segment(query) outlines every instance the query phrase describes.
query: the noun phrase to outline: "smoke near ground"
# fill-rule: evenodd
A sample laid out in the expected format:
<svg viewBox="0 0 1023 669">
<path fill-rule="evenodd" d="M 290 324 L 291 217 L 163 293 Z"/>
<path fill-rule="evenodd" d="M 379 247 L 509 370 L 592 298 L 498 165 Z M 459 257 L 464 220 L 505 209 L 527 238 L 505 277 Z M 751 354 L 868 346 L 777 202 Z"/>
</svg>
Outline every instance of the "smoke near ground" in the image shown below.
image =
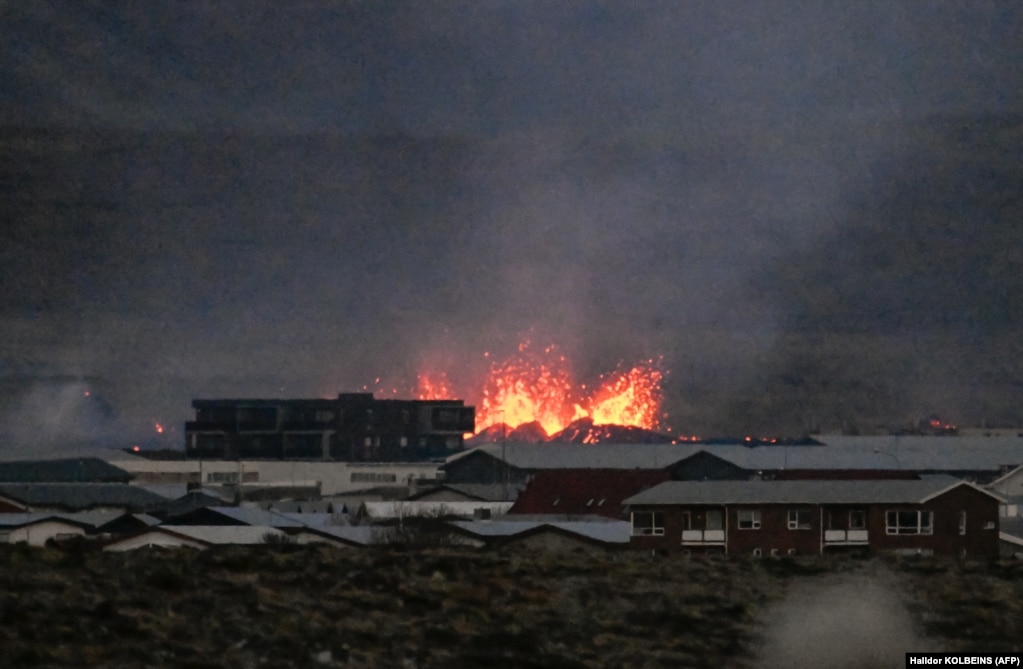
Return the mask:
<svg viewBox="0 0 1023 669">
<path fill-rule="evenodd" d="M 826 577 L 820 581 L 801 582 L 781 601 L 770 606 L 762 615 L 764 644 L 757 653 L 756 669 L 897 669 L 905 665 L 905 652 L 940 651 L 939 644 L 920 635 L 908 609 L 900 596 L 898 585 L 890 574 L 873 576 L 862 574 Z"/>
</svg>

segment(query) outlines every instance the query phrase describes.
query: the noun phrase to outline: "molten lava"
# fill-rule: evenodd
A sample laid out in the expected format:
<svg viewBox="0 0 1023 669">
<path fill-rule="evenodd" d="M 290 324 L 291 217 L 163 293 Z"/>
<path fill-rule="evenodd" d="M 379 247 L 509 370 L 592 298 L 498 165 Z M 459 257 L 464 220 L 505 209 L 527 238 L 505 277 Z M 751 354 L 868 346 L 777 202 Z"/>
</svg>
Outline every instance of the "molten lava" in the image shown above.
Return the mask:
<svg viewBox="0 0 1023 669">
<path fill-rule="evenodd" d="M 537 424 L 549 435 L 554 435 L 577 421 L 587 420 L 596 425 L 614 425 L 654 430 L 660 426 L 662 398 L 661 383 L 664 377 L 659 361 L 651 360 L 602 376 L 594 390 L 575 383 L 567 359 L 552 345 L 540 350 L 533 349 L 527 342 L 519 345 L 517 354 L 505 361 L 492 363 L 479 393 L 467 393 L 463 395 L 476 402 L 477 410 L 476 424 L 477 434 L 489 428 L 503 424 L 513 429 L 530 424 Z M 421 399 L 441 399 L 455 396 L 445 374 L 419 374 L 417 395 Z"/>
</svg>

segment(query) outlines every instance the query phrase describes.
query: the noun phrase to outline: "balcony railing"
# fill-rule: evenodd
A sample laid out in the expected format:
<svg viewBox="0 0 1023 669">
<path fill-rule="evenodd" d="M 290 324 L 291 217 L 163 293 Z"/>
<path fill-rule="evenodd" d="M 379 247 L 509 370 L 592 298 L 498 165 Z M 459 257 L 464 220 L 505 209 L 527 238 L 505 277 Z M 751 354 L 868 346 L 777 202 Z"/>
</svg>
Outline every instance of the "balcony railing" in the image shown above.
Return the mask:
<svg viewBox="0 0 1023 669">
<path fill-rule="evenodd" d="M 725 540 L 725 534 L 724 530 L 683 530 L 682 535 L 682 544 L 697 544 L 701 545 L 712 544 L 724 544 Z"/>
<path fill-rule="evenodd" d="M 824 540 L 826 544 L 830 544 L 837 545 L 842 544 L 849 545 L 866 544 L 869 542 L 868 531 L 864 529 L 838 530 L 830 529 L 825 531 Z"/>
</svg>

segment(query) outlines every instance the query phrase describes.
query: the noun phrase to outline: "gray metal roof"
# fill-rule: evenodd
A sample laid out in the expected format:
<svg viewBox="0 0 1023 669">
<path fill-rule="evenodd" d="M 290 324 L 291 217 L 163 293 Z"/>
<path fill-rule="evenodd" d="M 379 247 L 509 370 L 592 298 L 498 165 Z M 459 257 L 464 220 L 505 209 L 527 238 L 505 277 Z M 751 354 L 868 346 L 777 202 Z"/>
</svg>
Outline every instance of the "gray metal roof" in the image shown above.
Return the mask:
<svg viewBox="0 0 1023 669">
<path fill-rule="evenodd" d="M 889 450 L 875 450 L 865 447 L 823 446 L 764 446 L 752 448 L 728 445 L 718 446 L 705 446 L 702 450 L 748 470 L 782 470 L 789 469 L 818 470 L 888 470 L 932 472 L 939 471 L 998 471 L 1003 467 L 1023 461 L 1023 448 L 992 444 L 985 448 L 958 446 L 948 441 L 954 438 L 945 438 L 946 444 L 939 448 L 920 442 L 900 445 Z"/>
<path fill-rule="evenodd" d="M 305 524 L 289 517 L 271 510 L 267 510 L 257 507 L 207 506 L 206 511 L 213 512 L 247 525 L 254 526 L 283 527 L 292 528 L 303 527 Z"/>
<path fill-rule="evenodd" d="M 445 467 L 472 453 L 481 452 L 500 460 L 502 456 L 511 466 L 527 470 L 554 469 L 658 469 L 665 468 L 703 451 L 748 470 L 806 469 L 811 470 L 901 470 L 931 472 L 987 471 L 996 472 L 1003 468 L 1023 464 L 1023 438 L 968 437 L 844 437 L 827 446 L 763 446 L 688 444 L 535 444 L 517 443 L 484 445 L 448 460 Z"/>
<path fill-rule="evenodd" d="M 469 451 L 461 457 L 477 452 L 485 453 L 498 459 L 504 458 L 510 465 L 522 469 L 661 469 L 697 452 L 701 447 L 693 445 L 669 444 L 551 444 L 509 443 L 504 446 L 497 444 L 488 444 Z M 449 466 L 459 458 L 451 458 L 444 466 Z"/>
<path fill-rule="evenodd" d="M 888 450 L 899 448 L 909 448 L 934 450 L 953 446 L 958 449 L 974 450 L 1012 448 L 1023 449 L 1023 437 L 1015 436 L 1010 437 L 996 436 L 987 437 L 981 436 L 943 436 L 897 435 L 862 436 L 844 435 L 813 435 L 815 440 L 827 446 L 873 450 L 877 449 Z"/>
<path fill-rule="evenodd" d="M 68 510 L 84 510 L 96 507 L 113 507 L 136 511 L 146 511 L 158 508 L 168 503 L 165 498 L 135 486 L 121 483 L 0 483 L 0 495 L 31 507 L 57 508 Z"/>
<path fill-rule="evenodd" d="M 393 528 L 374 526 L 310 526 L 306 528 L 309 532 L 330 537 L 349 543 L 363 545 L 381 544 L 389 542 L 394 535 Z"/>
<path fill-rule="evenodd" d="M 330 527 L 346 527 L 351 525 L 347 514 L 318 512 L 305 512 L 301 513 L 293 512 L 275 512 L 279 515 L 306 527 L 313 527 L 317 528 Z"/>
<path fill-rule="evenodd" d="M 780 504 L 819 504 L 919 503 L 936 494 L 958 485 L 972 485 L 952 477 L 935 476 L 917 480 L 886 480 L 828 481 L 808 480 L 786 481 L 668 481 L 626 499 L 624 503 L 630 505 L 673 505 Z M 998 498 L 989 492 L 976 488 L 993 497 Z"/>
<path fill-rule="evenodd" d="M 522 521 L 504 519 L 497 521 L 449 521 L 450 525 L 477 536 L 489 538 L 514 536 L 521 533 L 543 527 L 553 527 L 575 535 L 608 543 L 628 543 L 631 532 L 631 523 L 624 521 L 600 521 L 596 522 L 551 520 L 530 520 Z"/>
<path fill-rule="evenodd" d="M 269 535 L 283 537 L 287 536 L 279 529 L 268 526 L 251 526 L 247 525 L 231 526 L 220 525 L 214 526 L 182 526 L 160 525 L 148 531 L 163 531 L 187 537 L 204 543 L 221 545 L 232 544 L 241 544 L 250 545 L 266 543 L 265 538 Z"/>
<path fill-rule="evenodd" d="M 999 529 L 1000 535 L 1008 535 L 1014 537 L 1018 540 L 1023 541 L 1023 517 L 1016 517 L 1012 518 L 999 518 Z"/>
<path fill-rule="evenodd" d="M 96 482 L 128 482 L 133 477 L 130 473 L 96 457 L 81 457 L 77 458 L 53 459 L 0 462 L 0 482 L 20 483 Z"/>
<path fill-rule="evenodd" d="M 0 527 L 16 527 L 30 524 L 46 520 L 57 520 L 69 522 L 79 526 L 95 529 L 125 516 L 132 515 L 149 525 L 154 525 L 160 522 L 156 518 L 143 514 L 129 514 L 119 511 L 82 511 L 69 513 L 65 512 L 4 513 L 0 513 Z"/>
</svg>

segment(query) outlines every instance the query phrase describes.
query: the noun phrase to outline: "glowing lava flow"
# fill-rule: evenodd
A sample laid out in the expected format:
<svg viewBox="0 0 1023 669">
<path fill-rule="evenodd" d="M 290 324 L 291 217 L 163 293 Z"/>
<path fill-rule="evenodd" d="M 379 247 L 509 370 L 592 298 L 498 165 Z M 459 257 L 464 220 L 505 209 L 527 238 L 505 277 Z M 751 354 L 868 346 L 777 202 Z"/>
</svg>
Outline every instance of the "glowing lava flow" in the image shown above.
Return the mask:
<svg viewBox="0 0 1023 669">
<path fill-rule="evenodd" d="M 602 376 L 595 390 L 589 391 L 585 385 L 577 387 L 573 382 L 568 362 L 552 345 L 535 352 L 528 343 L 520 344 L 517 355 L 501 363 L 492 364 L 478 397 L 476 427 L 478 433 L 491 426 L 503 423 L 512 428 L 531 423 L 538 423 L 549 436 L 559 432 L 576 420 L 588 418 L 596 425 L 619 425 L 655 430 L 660 427 L 663 373 L 659 367 L 659 361 L 649 360 L 624 371 Z M 418 378 L 418 395 L 420 399 L 453 398 L 447 376 L 420 374 Z"/>
<path fill-rule="evenodd" d="M 609 378 L 602 377 L 603 382 L 590 403 L 589 414 L 595 425 L 609 424 L 639 427 L 651 430 L 659 428 L 660 411 L 662 401 L 661 382 L 664 374 L 658 369 L 653 360 L 648 360 L 645 364 L 635 366 L 625 372 L 616 373 Z"/>
</svg>

